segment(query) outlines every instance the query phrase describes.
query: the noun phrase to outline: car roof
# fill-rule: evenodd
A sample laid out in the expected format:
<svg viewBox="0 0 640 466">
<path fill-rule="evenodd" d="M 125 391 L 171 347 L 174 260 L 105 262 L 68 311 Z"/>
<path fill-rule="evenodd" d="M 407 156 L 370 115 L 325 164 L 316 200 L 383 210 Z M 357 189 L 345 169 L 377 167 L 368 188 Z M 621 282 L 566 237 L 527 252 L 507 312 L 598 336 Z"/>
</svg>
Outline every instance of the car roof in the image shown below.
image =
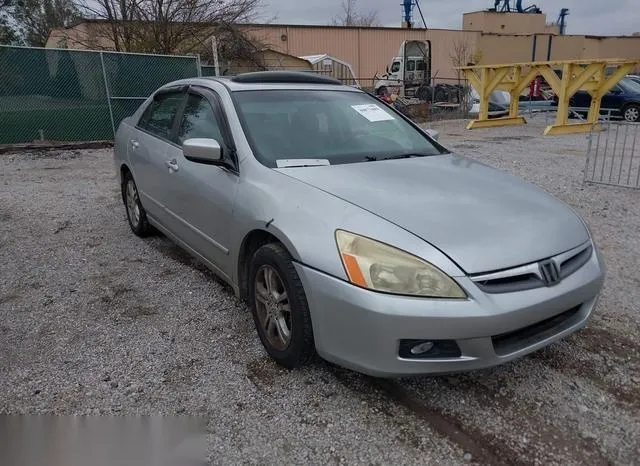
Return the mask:
<svg viewBox="0 0 640 466">
<path fill-rule="evenodd" d="M 311 73 L 297 72 L 268 71 L 266 72 L 246 73 L 235 76 L 219 76 L 192 78 L 175 81 L 162 87 L 172 87 L 178 85 L 198 85 L 208 87 L 214 82 L 220 82 L 232 92 L 258 90 L 317 90 L 363 92 L 360 89 L 345 85 L 332 78 Z"/>
</svg>

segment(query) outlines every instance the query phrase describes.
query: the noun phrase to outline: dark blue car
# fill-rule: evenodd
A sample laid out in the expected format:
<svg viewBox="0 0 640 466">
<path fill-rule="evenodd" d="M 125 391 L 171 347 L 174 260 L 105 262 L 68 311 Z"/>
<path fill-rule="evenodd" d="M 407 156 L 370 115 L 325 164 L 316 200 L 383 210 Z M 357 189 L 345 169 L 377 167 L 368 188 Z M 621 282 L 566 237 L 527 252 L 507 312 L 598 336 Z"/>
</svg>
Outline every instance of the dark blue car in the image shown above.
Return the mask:
<svg viewBox="0 0 640 466">
<path fill-rule="evenodd" d="M 613 109 L 612 116 L 619 116 L 630 122 L 640 122 L 640 83 L 628 78 L 623 78 L 612 90 L 603 96 L 601 105 L 602 113 L 606 114 L 608 109 Z M 578 91 L 571 99 L 571 107 L 588 108 L 591 103 L 591 97 L 589 93 L 585 91 Z"/>
</svg>

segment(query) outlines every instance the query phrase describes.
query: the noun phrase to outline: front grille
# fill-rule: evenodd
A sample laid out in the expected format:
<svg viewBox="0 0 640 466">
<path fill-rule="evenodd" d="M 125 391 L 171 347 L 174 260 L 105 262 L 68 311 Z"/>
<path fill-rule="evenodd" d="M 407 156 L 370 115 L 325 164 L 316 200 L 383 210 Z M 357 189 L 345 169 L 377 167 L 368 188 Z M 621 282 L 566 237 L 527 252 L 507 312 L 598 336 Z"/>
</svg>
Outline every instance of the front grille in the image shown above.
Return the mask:
<svg viewBox="0 0 640 466">
<path fill-rule="evenodd" d="M 532 325 L 517 330 L 492 337 L 495 354 L 502 356 L 510 354 L 519 350 L 533 345 L 567 329 L 576 323 L 582 305 L 578 305 L 562 313 Z"/>
<path fill-rule="evenodd" d="M 471 278 L 478 287 L 484 292 L 493 294 L 514 292 L 528 290 L 546 286 L 539 274 L 538 263 L 534 263 L 528 265 L 519 267 L 512 269 L 471 276 Z M 552 259 L 558 264 L 560 278 L 563 279 L 569 276 L 586 264 L 592 255 L 594 248 L 590 245 L 572 254 L 564 253 Z"/>
<path fill-rule="evenodd" d="M 488 293 L 496 294 L 527 290 L 541 287 L 543 284 L 539 277 L 532 273 L 505 277 L 481 281 L 477 281 L 476 284 L 480 289 Z"/>
<path fill-rule="evenodd" d="M 589 247 L 575 255 L 567 259 L 560 264 L 560 276 L 564 278 L 574 273 L 586 263 L 590 258 L 592 254 L 593 250 L 592 246 Z"/>
</svg>

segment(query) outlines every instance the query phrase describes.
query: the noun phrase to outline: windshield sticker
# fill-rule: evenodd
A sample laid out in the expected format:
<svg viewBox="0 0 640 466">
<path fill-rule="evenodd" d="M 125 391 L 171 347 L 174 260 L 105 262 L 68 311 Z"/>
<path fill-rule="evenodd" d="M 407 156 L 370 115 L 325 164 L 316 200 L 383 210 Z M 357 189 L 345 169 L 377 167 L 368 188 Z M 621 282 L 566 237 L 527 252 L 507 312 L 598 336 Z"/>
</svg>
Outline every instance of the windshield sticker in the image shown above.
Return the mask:
<svg viewBox="0 0 640 466">
<path fill-rule="evenodd" d="M 366 118 L 371 122 L 375 122 L 384 121 L 394 120 L 393 116 L 383 110 L 382 108 L 375 104 L 365 104 L 363 105 L 352 105 L 351 107 L 356 111 Z"/>
</svg>

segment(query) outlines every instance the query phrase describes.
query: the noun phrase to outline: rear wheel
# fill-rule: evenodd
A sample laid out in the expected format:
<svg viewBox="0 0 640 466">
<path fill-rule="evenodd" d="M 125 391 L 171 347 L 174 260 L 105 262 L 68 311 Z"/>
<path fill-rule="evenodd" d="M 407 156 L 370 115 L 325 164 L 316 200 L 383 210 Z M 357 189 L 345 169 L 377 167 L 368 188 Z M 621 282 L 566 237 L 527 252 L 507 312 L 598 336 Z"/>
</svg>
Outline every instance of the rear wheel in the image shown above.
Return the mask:
<svg viewBox="0 0 640 466">
<path fill-rule="evenodd" d="M 152 232 L 152 228 L 147 219 L 146 212 L 141 204 L 137 187 L 130 172 L 127 172 L 124 176 L 122 187 L 123 191 L 123 198 L 127 214 L 128 222 L 133 233 L 140 237 L 144 237 L 149 236 Z"/>
<path fill-rule="evenodd" d="M 307 364 L 315 354 L 315 346 L 308 305 L 302 284 L 288 253 L 280 244 L 272 243 L 260 247 L 252 258 L 249 287 L 249 302 L 258 334 L 269 355 L 279 364 L 288 368 L 296 368 Z"/>
<path fill-rule="evenodd" d="M 640 122 L 640 106 L 636 104 L 632 104 L 625 107 L 623 111 L 623 116 L 626 121 L 633 122 Z"/>
</svg>

